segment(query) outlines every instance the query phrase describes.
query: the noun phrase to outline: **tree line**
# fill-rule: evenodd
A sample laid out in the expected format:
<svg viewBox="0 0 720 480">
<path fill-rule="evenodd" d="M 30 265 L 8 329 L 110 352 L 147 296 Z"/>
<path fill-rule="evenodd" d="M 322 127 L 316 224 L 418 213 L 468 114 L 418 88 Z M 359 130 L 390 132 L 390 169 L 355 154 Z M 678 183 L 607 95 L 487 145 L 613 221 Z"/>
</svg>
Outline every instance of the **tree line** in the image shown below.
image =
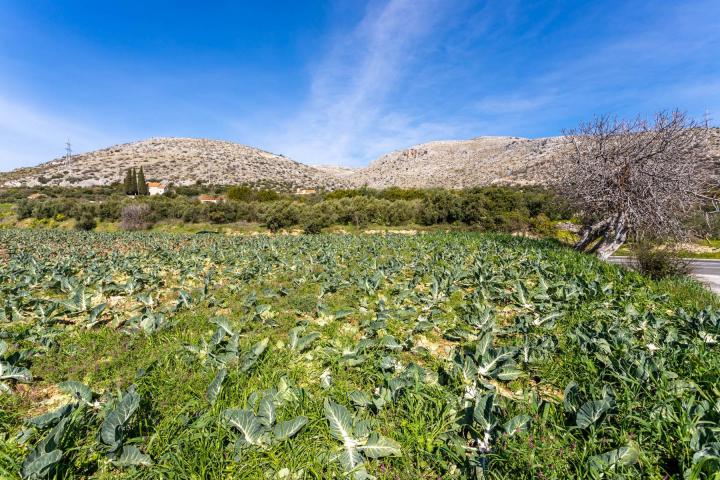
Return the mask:
<svg viewBox="0 0 720 480">
<path fill-rule="evenodd" d="M 271 195 L 262 191 L 253 192 L 247 200 L 234 200 L 235 195 L 227 194 L 228 201 L 218 204 L 204 204 L 191 197 L 179 196 L 155 196 L 143 198 L 141 202 L 147 206 L 148 224 L 165 220 L 199 223 L 224 224 L 238 222 L 259 223 L 274 231 L 287 228 L 300 228 L 309 232 L 316 232 L 333 225 L 350 225 L 361 229 L 370 225 L 385 226 L 421 225 L 454 225 L 482 230 L 502 231 L 506 232 L 528 230 L 540 232 L 548 229 L 552 222 L 573 215 L 552 191 L 541 188 L 522 188 L 493 186 L 463 190 L 427 189 L 393 189 L 379 190 L 365 189 L 345 190 L 309 196 Z M 101 220 L 115 222 L 121 219 L 123 209 L 139 201 L 114 196 L 102 201 L 85 201 L 74 198 L 53 198 L 33 200 L 21 200 L 17 205 L 17 217 L 44 219 L 88 216 L 88 212 Z"/>
<path fill-rule="evenodd" d="M 575 216 L 582 226 L 575 249 L 606 257 L 611 255 L 630 237 L 658 243 L 676 242 L 694 235 L 720 236 L 717 215 L 720 211 L 720 171 L 716 145 L 720 132 L 705 122 L 698 122 L 679 111 L 657 113 L 652 120 L 641 117 L 631 120 L 600 116 L 565 133 L 565 145 L 561 161 L 548 168 L 549 188 L 488 187 L 464 190 L 388 188 L 384 190 L 360 189 L 341 190 L 302 197 L 248 186 L 203 186 L 178 187 L 168 197 L 152 200 L 147 211 L 156 219 L 174 219 L 190 222 L 227 223 L 241 221 L 262 223 L 272 230 L 302 225 L 306 231 L 318 231 L 333 224 L 352 224 L 359 227 L 371 224 L 392 226 L 410 224 L 428 225 L 459 224 L 490 230 L 511 231 L 537 227 L 549 221 Z M 40 218 L 92 208 L 102 217 L 112 220 L 119 218 L 123 202 L 111 195 L 94 206 L 78 203 L 76 199 L 20 200 L 18 216 Z M 123 187 L 125 195 L 148 195 L 142 168 L 128 170 Z M 219 205 L 203 205 L 186 196 L 208 188 L 226 195 L 229 201 Z M 0 194 L 0 201 L 19 192 Z"/>
</svg>

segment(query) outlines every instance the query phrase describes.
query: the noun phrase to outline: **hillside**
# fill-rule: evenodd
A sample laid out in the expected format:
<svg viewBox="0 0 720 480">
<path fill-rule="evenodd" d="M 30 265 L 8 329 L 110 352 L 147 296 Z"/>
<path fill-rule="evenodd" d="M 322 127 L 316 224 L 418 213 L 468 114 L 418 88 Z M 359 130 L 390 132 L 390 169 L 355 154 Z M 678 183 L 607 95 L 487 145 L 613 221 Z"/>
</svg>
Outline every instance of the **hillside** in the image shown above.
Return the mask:
<svg viewBox="0 0 720 480">
<path fill-rule="evenodd" d="M 233 184 L 246 183 L 288 187 L 337 188 L 366 185 L 373 188 L 400 187 L 434 187 L 463 188 L 501 182 L 541 182 L 545 180 L 542 167 L 556 158 L 562 143 L 560 137 L 533 140 L 515 137 L 479 137 L 471 140 L 436 141 L 389 153 L 372 162 L 367 168 L 357 169 L 333 166 L 308 166 L 284 157 L 232 142 L 183 138 L 154 138 L 110 147 L 92 152 L 72 156 L 69 162 L 61 158 L 34 167 L 15 170 L 0 177 L 0 186 L 38 185 L 79 186 L 106 185 L 122 179 L 127 168 L 143 165 L 147 178 L 168 181 L 182 185 L 192 184 L 199 180 L 212 184 Z"/>
<path fill-rule="evenodd" d="M 402 187 L 435 188 L 465 188 L 499 183 L 514 184 L 542 184 L 548 181 L 552 165 L 561 159 L 564 146 L 563 136 L 533 139 L 504 136 L 483 136 L 468 140 L 433 141 L 383 155 L 365 168 L 357 169 L 335 166 L 308 166 L 282 156 L 232 142 L 189 138 L 153 138 L 72 156 L 69 162 L 61 158 L 32 168 L 20 169 L 0 175 L 0 186 L 41 185 L 79 186 L 106 185 L 122 179 L 126 168 L 143 165 L 148 179 L 164 180 L 183 185 L 192 184 L 199 180 L 211 184 L 249 184 L 293 189 L 298 187 L 331 189 L 366 185 L 371 188 Z M 720 129 L 713 129 L 712 142 L 714 153 L 720 158 Z"/>
<path fill-rule="evenodd" d="M 384 188 L 392 186 L 408 188 L 430 188 L 434 187 L 455 188 L 465 188 L 499 183 L 512 184 L 544 184 L 549 182 L 553 164 L 561 160 L 565 145 L 563 136 L 532 139 L 517 137 L 495 136 L 485 136 L 467 140 L 430 142 L 385 154 L 370 164 L 367 168 L 358 170 L 351 174 L 346 174 L 342 177 L 356 186 L 366 185 L 376 188 Z M 720 158 L 720 129 L 714 127 L 711 134 L 711 146 L 714 156 Z"/>
<path fill-rule="evenodd" d="M 543 167 L 556 160 L 562 148 L 562 137 L 531 139 L 515 137 L 480 137 L 470 140 L 446 141 L 435 141 L 392 152 L 382 156 L 365 168 L 346 178 L 355 184 L 381 188 L 392 186 L 425 188 L 432 187 L 462 188 L 486 185 L 499 182 L 512 183 L 542 183 L 547 180 Z"/>
<path fill-rule="evenodd" d="M 226 141 L 186 138 L 152 138 L 141 141 L 118 145 L 87 153 L 74 155 L 67 161 L 62 157 L 35 167 L 15 170 L 0 177 L 0 184 L 7 186 L 34 185 L 81 186 L 106 185 L 122 180 L 126 168 L 143 166 L 147 178 L 171 182 L 181 185 L 193 184 L 199 180 L 209 184 L 236 184 L 247 183 L 290 188 L 303 187 L 332 189 L 342 185 L 341 181 L 314 168 L 262 150 Z"/>
<path fill-rule="evenodd" d="M 362 171 L 362 169 L 347 167 L 332 165 L 313 165 L 314 168 L 323 172 L 329 175 L 340 178 L 345 179 L 355 176 L 358 172 Z"/>
</svg>

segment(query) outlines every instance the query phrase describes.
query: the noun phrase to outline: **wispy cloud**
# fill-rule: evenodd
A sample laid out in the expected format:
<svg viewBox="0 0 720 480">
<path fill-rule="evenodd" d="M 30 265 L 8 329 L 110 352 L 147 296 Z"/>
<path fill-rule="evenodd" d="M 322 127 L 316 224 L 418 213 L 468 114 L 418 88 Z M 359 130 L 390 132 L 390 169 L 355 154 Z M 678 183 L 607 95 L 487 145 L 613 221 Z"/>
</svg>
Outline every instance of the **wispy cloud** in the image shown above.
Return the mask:
<svg viewBox="0 0 720 480">
<path fill-rule="evenodd" d="M 561 9 L 541 9 L 539 17 L 525 13 L 520 4 L 511 2 L 500 5 L 491 2 L 467 16 L 464 0 L 391 0 L 368 9 L 362 21 L 353 29 L 335 37 L 325 57 L 313 68 L 311 90 L 300 111 L 281 122 L 279 132 L 259 134 L 259 143 L 307 164 L 327 163 L 362 166 L 385 152 L 432 140 L 492 134 L 539 136 L 560 134 L 561 130 L 597 113 L 638 114 L 664 108 L 694 109 L 704 91 L 709 97 L 707 72 L 699 71 L 691 82 L 686 69 L 710 64 L 709 73 L 717 74 L 709 52 L 717 49 L 720 34 L 698 18 L 718 9 L 706 0 L 647 11 L 642 16 L 647 22 L 635 25 L 633 15 L 623 13 L 604 41 L 584 40 L 561 48 L 557 42 L 546 50 L 533 50 L 539 57 L 527 57 L 524 44 L 535 45 L 533 37 L 549 34 L 546 30 L 556 21 Z M 571 36 L 579 24 L 554 26 L 553 34 Z M 444 105 L 435 104 L 437 98 L 446 101 Z M 430 58 L 422 58 L 428 52 L 435 54 Z"/>
<path fill-rule="evenodd" d="M 449 3 L 442 0 L 392 0 L 383 5 L 370 7 L 363 19 L 354 30 L 337 35 L 327 55 L 314 69 L 310 94 L 301 111 L 287 121 L 284 134 L 267 142 L 273 150 L 286 153 L 293 158 L 311 164 L 329 163 L 351 165 L 363 164 L 391 148 L 396 148 L 436 136 L 447 136 L 453 131 L 452 125 L 424 121 L 388 106 L 388 97 L 395 93 L 409 72 L 409 67 L 415 60 L 419 44 L 430 34 L 441 19 Z"/>
<path fill-rule="evenodd" d="M 4 171 L 24 165 L 34 165 L 61 156 L 64 152 L 64 143 L 70 139 L 76 151 L 84 151 L 113 143 L 111 138 L 91 127 L 56 114 L 47 112 L 32 106 L 0 96 L 0 152 L 0 170 Z"/>
<path fill-rule="evenodd" d="M 714 20 L 720 13 L 718 0 L 610 2 L 612 6 L 587 3 L 571 9 L 546 2 L 451 0 L 369 0 L 345 5 L 329 17 L 330 31 L 319 30 L 319 37 L 308 40 L 305 19 L 299 17 L 294 30 L 282 24 L 279 43 L 272 45 L 273 34 L 249 51 L 249 60 L 237 66 L 238 49 L 223 50 L 229 36 L 198 30 L 198 44 L 218 45 L 218 51 L 195 50 L 195 41 L 167 56 L 150 42 L 113 50 L 114 37 L 99 56 L 95 48 L 108 38 L 95 39 L 94 32 L 85 32 L 92 41 L 63 44 L 74 54 L 104 68 L 85 69 L 82 81 L 46 82 L 47 72 L 66 80 L 76 76 L 47 56 L 48 46 L 60 37 L 27 38 L 0 47 L 0 170 L 37 163 L 62 155 L 65 139 L 70 136 L 75 150 L 81 151 L 155 135 L 170 135 L 227 138 L 285 155 L 305 163 L 362 166 L 389 151 L 433 140 L 467 138 L 484 135 L 552 136 L 597 113 L 632 115 L 677 107 L 699 116 L 707 108 L 715 118 L 720 117 L 720 96 L 718 88 L 720 33 Z M 163 58 L 166 63 L 144 62 L 148 57 Z M 30 50 L 9 47 L 36 45 Z M 347 28 L 349 17 L 357 22 Z"/>
<path fill-rule="evenodd" d="M 713 114 L 720 106 L 720 90 L 717 78 L 718 58 L 714 53 L 720 48 L 720 31 L 701 18 L 720 14 L 720 3 L 703 1 L 669 5 L 662 9 L 651 9 L 643 24 L 634 24 L 624 32 L 602 42 L 596 42 L 580 48 L 568 47 L 572 54 L 556 56 L 552 61 L 542 62 L 533 75 L 527 75 L 521 83 L 504 89 L 501 84 L 489 95 L 471 105 L 477 114 L 489 120 L 494 118 L 509 131 L 547 135 L 546 126 L 560 124 L 571 128 L 575 122 L 603 113 L 631 116 L 639 114 L 651 114 L 657 110 L 679 108 L 688 111 L 691 115 L 700 116 L 706 108 Z"/>
</svg>

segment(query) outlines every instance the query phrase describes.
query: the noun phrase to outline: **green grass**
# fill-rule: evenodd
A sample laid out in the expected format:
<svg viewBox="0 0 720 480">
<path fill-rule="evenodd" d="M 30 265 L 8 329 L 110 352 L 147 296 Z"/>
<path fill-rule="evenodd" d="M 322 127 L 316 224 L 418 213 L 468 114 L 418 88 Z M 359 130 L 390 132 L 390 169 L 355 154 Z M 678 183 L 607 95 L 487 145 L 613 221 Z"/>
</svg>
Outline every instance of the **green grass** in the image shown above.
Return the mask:
<svg viewBox="0 0 720 480">
<path fill-rule="evenodd" d="M 488 234 L 449 234 L 367 236 L 335 235 L 235 238 L 223 235 L 107 234 L 68 231 L 2 230 L 0 240 L 9 250 L 10 260 L 0 268 L 0 303 L 5 305 L 0 334 L 10 346 L 7 355 L 24 351 L 34 380 L 26 385 L 8 381 L 15 393 L 0 396 L 0 478 L 18 478 L 23 460 L 49 429 L 39 429 L 24 444 L 14 440 L 28 419 L 72 401 L 56 388 L 64 380 L 82 381 L 92 389 L 100 408 L 78 407 L 62 439 L 62 457 L 54 474 L 58 478 L 344 478 L 342 465 L 330 458 L 342 445 L 331 433 L 323 404 L 327 398 L 347 407 L 356 420 L 367 419 L 371 430 L 400 444 L 400 455 L 366 460 L 366 472 L 380 479 L 479 478 L 473 462 L 483 465 L 485 478 L 680 478 L 693 467 L 693 454 L 718 440 L 720 353 L 705 335 L 720 335 L 716 314 L 718 298 L 690 279 L 670 279 L 657 282 L 548 242 Z M 305 415 L 309 422 L 290 440 L 246 448 L 236 460 L 233 444 L 239 432 L 222 420 L 225 409 L 248 408 L 254 395 L 287 381 L 295 397 L 276 406 L 279 421 Z M 142 401 L 125 428 L 125 445 L 135 445 L 152 459 L 152 466 L 116 467 L 98 433 L 116 398 L 134 384 Z M 216 403 L 211 406 L 205 393 L 220 366 L 204 361 L 187 348 L 208 343 L 219 327 L 210 320 L 221 315 L 239 336 L 239 359 L 231 360 Z M 484 335 L 492 335 L 492 347 L 508 352 L 513 360 L 502 365 L 518 373 L 506 379 L 496 376 L 464 378 L 453 361 L 453 354 L 478 347 Z M 612 392 L 613 406 L 588 428 L 575 427 L 575 410 L 567 411 L 561 401 L 564 388 L 577 381 L 581 404 Z M 489 452 L 475 450 L 483 430 L 467 416 L 482 395 L 493 393 L 498 426 L 492 428 Z M 605 472 L 591 468 L 591 457 L 626 446 L 638 450 L 638 459 Z M 289 349 L 289 330 L 299 325 L 321 335 L 305 352 Z M 375 398 L 402 384 L 380 409 L 353 407 L 350 394 L 359 390 Z M 242 356 L 265 337 L 269 347 L 250 371 L 241 371 Z M 505 422 L 520 415 L 530 416 L 528 429 L 509 435 L 501 427 Z M 89 325 L 89 310 L 99 303 L 109 303 L 94 325 Z M 141 317 L 161 313 L 165 317 L 151 328 Z M 39 314 L 36 307 L 60 301 L 54 312 Z M 83 309 L 73 307 L 81 290 L 89 301 Z M 177 308 L 179 291 L 187 292 L 192 300 Z M 153 306 L 145 307 L 138 296 L 152 294 Z M 714 463 L 695 478 L 711 478 Z M 376 343 L 354 353 L 362 339 Z M 399 347 L 382 347 L 393 335 Z M 556 319 L 535 324 L 554 312 Z M 526 344 L 531 359 L 523 361 Z"/>
</svg>

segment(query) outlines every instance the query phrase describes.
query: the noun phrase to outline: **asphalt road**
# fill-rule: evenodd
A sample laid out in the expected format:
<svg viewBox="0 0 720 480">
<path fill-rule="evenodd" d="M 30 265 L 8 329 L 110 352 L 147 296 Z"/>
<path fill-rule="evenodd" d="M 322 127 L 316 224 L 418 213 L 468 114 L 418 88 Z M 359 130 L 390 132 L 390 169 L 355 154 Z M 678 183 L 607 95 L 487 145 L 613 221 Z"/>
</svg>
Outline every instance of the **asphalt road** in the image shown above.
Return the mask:
<svg viewBox="0 0 720 480">
<path fill-rule="evenodd" d="M 713 275 L 720 276 L 720 260 L 690 259 L 685 259 L 689 262 L 689 266 L 692 274 L 709 275 Z M 615 256 L 610 258 L 607 260 L 613 263 L 628 264 L 632 258 L 624 256 Z"/>
<path fill-rule="evenodd" d="M 713 291 L 720 294 L 720 260 L 687 259 L 689 266 L 691 275 L 701 282 L 705 284 Z M 631 259 L 628 257 L 615 256 L 608 259 L 611 263 L 629 264 Z"/>
</svg>

